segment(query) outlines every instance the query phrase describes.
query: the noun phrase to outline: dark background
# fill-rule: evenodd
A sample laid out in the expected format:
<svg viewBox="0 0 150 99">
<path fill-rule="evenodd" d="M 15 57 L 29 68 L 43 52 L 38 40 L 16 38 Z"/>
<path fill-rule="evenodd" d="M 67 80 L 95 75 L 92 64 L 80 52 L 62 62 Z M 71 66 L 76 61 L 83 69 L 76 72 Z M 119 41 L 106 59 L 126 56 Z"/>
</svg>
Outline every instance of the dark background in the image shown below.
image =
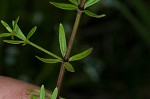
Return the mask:
<svg viewBox="0 0 150 99">
<path fill-rule="evenodd" d="M 108 16 L 98 19 L 83 15 L 81 20 L 80 25 L 73 49 L 71 55 L 78 53 L 90 47 L 94 48 L 93 52 L 86 58 L 81 61 L 73 62 L 72 63 L 76 71 L 75 73 L 66 72 L 63 84 L 62 92 L 62 96 L 68 99 L 150 99 L 150 30 L 150 0 L 102 0 L 94 6 L 89 8 L 92 11 L 98 14 L 102 14 L 104 13 Z M 10 24 L 12 20 L 16 19 L 18 15 L 20 18 L 19 25 L 25 35 L 29 32 L 32 27 L 39 26 L 36 32 L 30 40 L 35 43 L 50 51 L 60 55 L 58 39 L 58 29 L 59 23 L 63 23 L 68 39 L 74 22 L 76 11 L 67 11 L 61 10 L 49 4 L 49 0 L 0 0 L 0 19 L 5 21 Z M 17 45 L 13 45 L 7 44 L 2 42 L 3 38 L 0 38 L 0 75 L 8 76 L 22 80 L 39 85 L 44 84 L 47 89 L 54 89 L 56 84 L 58 74 L 60 66 L 60 64 L 47 64 L 43 63 L 36 58 L 35 59 L 35 55 L 42 57 L 49 57 L 49 56 L 33 47 L 29 45 L 25 46 Z M 7 32 L 1 23 L 0 28 L 0 33 Z M 52 0 L 54 1 L 65 2 L 69 3 L 69 0 Z"/>
</svg>

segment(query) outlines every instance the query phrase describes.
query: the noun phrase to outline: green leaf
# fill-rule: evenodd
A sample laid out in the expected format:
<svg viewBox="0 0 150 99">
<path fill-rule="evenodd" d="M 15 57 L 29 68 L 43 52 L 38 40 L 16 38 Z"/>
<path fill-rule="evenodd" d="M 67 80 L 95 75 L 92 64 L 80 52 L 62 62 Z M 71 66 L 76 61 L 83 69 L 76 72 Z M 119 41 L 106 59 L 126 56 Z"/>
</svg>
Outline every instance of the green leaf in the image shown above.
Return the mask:
<svg viewBox="0 0 150 99">
<path fill-rule="evenodd" d="M 86 8 L 90 6 L 95 4 L 96 3 L 100 1 L 101 0 L 87 0 L 87 1 L 84 6 L 84 8 Z"/>
<path fill-rule="evenodd" d="M 12 24 L 12 25 L 14 29 L 14 25 L 15 21 L 13 19 Z"/>
<path fill-rule="evenodd" d="M 10 44 L 19 44 L 24 43 L 24 41 L 16 40 L 4 40 L 2 41 Z"/>
<path fill-rule="evenodd" d="M 66 62 L 65 61 L 64 65 L 67 70 L 71 72 L 75 72 L 74 68 L 73 67 L 70 63 Z"/>
<path fill-rule="evenodd" d="M 67 49 L 66 42 L 65 32 L 64 28 L 62 24 L 60 24 L 59 29 L 59 43 L 62 56 L 64 57 Z"/>
<path fill-rule="evenodd" d="M 14 33 L 15 35 L 14 31 L 14 27 L 15 21 L 13 19 L 12 23 L 13 29 L 11 33 L 12 34 L 11 39 L 14 39 Z"/>
<path fill-rule="evenodd" d="M 58 88 L 56 87 L 53 92 L 50 99 L 56 99 L 58 94 Z"/>
<path fill-rule="evenodd" d="M 71 57 L 70 57 L 69 61 L 74 61 L 82 59 L 89 55 L 93 49 L 94 48 L 90 48 L 82 52 Z"/>
<path fill-rule="evenodd" d="M 8 37 L 13 35 L 9 33 L 8 33 L 2 33 L 1 32 L 0 37 Z"/>
<path fill-rule="evenodd" d="M 15 35 L 16 36 L 22 40 L 24 40 L 25 42 L 26 38 L 17 24 L 16 25 L 13 31 Z"/>
<path fill-rule="evenodd" d="M 10 32 L 12 32 L 12 30 L 8 24 L 2 20 L 1 21 L 1 22 L 6 29 Z"/>
<path fill-rule="evenodd" d="M 31 96 L 35 96 L 39 98 L 37 99 L 39 99 L 40 95 L 40 90 L 36 89 L 28 89 L 28 94 Z M 52 97 L 51 96 L 51 94 L 47 92 L 45 93 L 45 97 Z M 46 99 L 47 99 L 48 98 L 46 98 Z"/>
<path fill-rule="evenodd" d="M 104 14 L 98 15 L 88 10 L 83 10 L 83 12 L 89 16 L 97 18 L 105 17 L 107 15 Z"/>
<path fill-rule="evenodd" d="M 35 27 L 31 29 L 27 36 L 27 39 L 29 39 L 35 32 L 37 28 L 36 25 Z"/>
<path fill-rule="evenodd" d="M 42 85 L 40 91 L 40 99 L 45 99 L 45 92 L 44 85 Z"/>
<path fill-rule="evenodd" d="M 16 27 L 19 20 L 19 18 L 18 16 L 14 22 L 13 28 L 15 28 Z"/>
<path fill-rule="evenodd" d="M 78 4 L 77 0 L 69 0 L 69 1 L 77 6 L 78 6 Z"/>
<path fill-rule="evenodd" d="M 72 4 L 61 3 L 53 2 L 49 2 L 56 7 L 61 8 L 59 9 L 70 10 L 76 10 L 77 8 L 78 7 Z"/>
<path fill-rule="evenodd" d="M 26 38 L 17 24 L 19 20 L 19 17 L 16 17 L 18 18 L 14 21 L 12 21 L 13 31 L 12 30 L 12 35 L 14 35 L 21 39 L 22 40 L 24 40 L 25 42 Z"/>
<path fill-rule="evenodd" d="M 58 59 L 49 59 L 43 58 L 36 56 L 40 61 L 47 63 L 57 63 L 62 61 Z"/>
</svg>

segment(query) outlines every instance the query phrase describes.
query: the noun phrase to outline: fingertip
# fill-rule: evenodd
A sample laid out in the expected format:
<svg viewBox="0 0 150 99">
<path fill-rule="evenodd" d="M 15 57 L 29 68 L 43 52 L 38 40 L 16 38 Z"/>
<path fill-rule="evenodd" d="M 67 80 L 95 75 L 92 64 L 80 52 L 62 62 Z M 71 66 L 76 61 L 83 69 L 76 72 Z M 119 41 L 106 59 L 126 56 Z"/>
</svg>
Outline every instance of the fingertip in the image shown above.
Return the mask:
<svg viewBox="0 0 150 99">
<path fill-rule="evenodd" d="M 40 88 L 36 86 L 22 81 L 7 77 L 1 76 L 0 77 L 0 99 L 29 99 L 29 95 L 27 93 L 27 89 L 38 89 Z"/>
</svg>

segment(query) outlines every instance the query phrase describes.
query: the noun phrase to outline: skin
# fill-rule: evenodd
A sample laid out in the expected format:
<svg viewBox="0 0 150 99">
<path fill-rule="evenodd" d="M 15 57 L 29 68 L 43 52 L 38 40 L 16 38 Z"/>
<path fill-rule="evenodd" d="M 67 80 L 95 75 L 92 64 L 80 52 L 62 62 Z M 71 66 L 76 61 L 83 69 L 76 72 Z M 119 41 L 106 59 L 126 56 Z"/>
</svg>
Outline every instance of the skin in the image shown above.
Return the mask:
<svg viewBox="0 0 150 99">
<path fill-rule="evenodd" d="M 30 88 L 34 89 L 38 89 L 40 88 L 36 86 L 22 81 L 7 77 L 1 76 L 0 77 L 0 99 L 30 99 L 28 94 L 29 94 L 28 90 L 26 90 Z"/>
</svg>

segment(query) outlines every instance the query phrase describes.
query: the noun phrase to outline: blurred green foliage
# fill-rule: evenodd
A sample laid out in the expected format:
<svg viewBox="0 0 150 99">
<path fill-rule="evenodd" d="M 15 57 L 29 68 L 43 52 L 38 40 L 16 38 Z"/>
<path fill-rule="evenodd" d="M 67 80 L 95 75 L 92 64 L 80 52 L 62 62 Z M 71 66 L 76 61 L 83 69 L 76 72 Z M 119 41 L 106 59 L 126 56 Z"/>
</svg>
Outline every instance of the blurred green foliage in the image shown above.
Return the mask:
<svg viewBox="0 0 150 99">
<path fill-rule="evenodd" d="M 149 78 L 150 74 L 150 18 L 150 1 L 146 0 L 100 0 L 102 1 L 89 9 L 99 14 L 105 13 L 107 16 L 103 18 L 99 19 L 92 18 L 85 15 L 83 15 L 76 39 L 75 44 L 73 48 L 72 55 L 90 47 L 94 47 L 92 54 L 82 61 L 74 63 L 73 64 L 75 68 L 76 72 L 72 73 L 66 72 L 63 85 L 63 96 L 69 99 L 121 99 L 150 99 L 149 91 L 150 93 L 150 82 Z M 58 9 L 49 4 L 49 0 L 0 0 L 0 19 L 4 20 L 10 24 L 13 19 L 16 19 L 17 16 L 21 16 L 20 17 L 19 25 L 26 35 L 32 27 L 36 25 L 38 28 L 31 40 L 32 41 L 50 51 L 60 54 L 58 40 L 58 31 L 59 23 L 63 23 L 67 34 L 67 38 L 68 38 L 72 28 L 75 16 L 75 12 L 70 11 L 66 11 Z M 36 55 L 44 57 L 50 57 L 36 49 L 30 46 L 16 46 L 7 44 L 2 42 L 2 38 L 0 38 L 0 74 L 3 75 L 12 77 L 33 83 L 39 85 L 44 84 L 49 89 L 54 89 L 56 82 L 59 70 L 60 64 L 56 65 L 43 63 L 34 57 Z M 6 32 L 5 28 L 0 25 L 0 33 Z M 54 1 L 62 2 L 62 0 L 56 0 Z M 68 0 L 63 0 L 63 2 L 68 2 Z"/>
</svg>

